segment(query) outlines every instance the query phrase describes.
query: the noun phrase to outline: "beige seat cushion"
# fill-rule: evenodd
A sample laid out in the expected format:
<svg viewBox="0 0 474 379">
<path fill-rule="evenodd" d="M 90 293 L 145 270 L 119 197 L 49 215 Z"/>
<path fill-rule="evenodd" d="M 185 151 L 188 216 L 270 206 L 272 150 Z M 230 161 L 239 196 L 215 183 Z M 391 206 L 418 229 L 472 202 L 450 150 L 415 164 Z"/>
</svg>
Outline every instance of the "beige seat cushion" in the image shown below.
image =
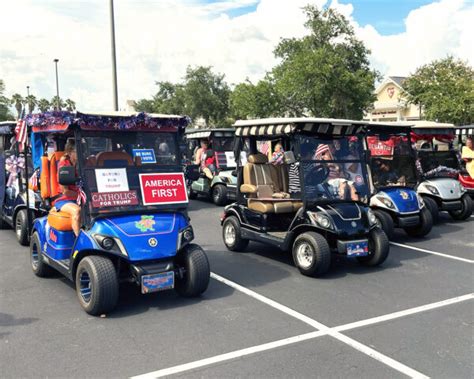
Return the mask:
<svg viewBox="0 0 474 379">
<path fill-rule="evenodd" d="M 262 213 L 274 213 L 274 208 L 273 203 L 266 201 L 261 201 L 250 199 L 248 201 L 248 209 L 256 211 Z"/>
</svg>

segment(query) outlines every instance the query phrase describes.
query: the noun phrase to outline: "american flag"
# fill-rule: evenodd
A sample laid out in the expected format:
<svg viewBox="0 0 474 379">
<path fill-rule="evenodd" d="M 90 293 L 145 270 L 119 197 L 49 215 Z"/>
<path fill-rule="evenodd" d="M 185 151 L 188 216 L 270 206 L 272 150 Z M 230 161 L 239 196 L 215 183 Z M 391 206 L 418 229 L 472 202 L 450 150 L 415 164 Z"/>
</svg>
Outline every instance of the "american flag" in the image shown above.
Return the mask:
<svg viewBox="0 0 474 379">
<path fill-rule="evenodd" d="M 85 193 L 82 188 L 82 184 L 81 182 L 78 186 L 78 194 L 77 199 L 76 201 L 78 205 L 83 205 L 86 203 L 87 199 L 86 193 Z"/>
<path fill-rule="evenodd" d="M 329 146 L 326 144 L 319 144 L 314 155 L 313 159 L 318 159 L 318 160 L 322 158 L 322 154 L 329 151 Z"/>
<path fill-rule="evenodd" d="M 29 183 L 29 188 L 35 191 L 38 189 L 38 181 L 39 169 L 37 169 L 37 171 L 36 169 L 31 177 L 30 176 Z"/>
<path fill-rule="evenodd" d="M 20 152 L 23 151 L 25 145 L 27 140 L 27 125 L 25 119 L 24 121 L 25 115 L 25 109 L 24 107 L 17 122 L 17 124 L 15 128 L 16 139 L 19 144 L 19 148 Z"/>
<path fill-rule="evenodd" d="M 269 151 L 270 147 L 270 145 L 269 141 L 258 141 L 257 144 L 258 144 L 257 148 L 262 154 L 267 155 Z"/>
</svg>

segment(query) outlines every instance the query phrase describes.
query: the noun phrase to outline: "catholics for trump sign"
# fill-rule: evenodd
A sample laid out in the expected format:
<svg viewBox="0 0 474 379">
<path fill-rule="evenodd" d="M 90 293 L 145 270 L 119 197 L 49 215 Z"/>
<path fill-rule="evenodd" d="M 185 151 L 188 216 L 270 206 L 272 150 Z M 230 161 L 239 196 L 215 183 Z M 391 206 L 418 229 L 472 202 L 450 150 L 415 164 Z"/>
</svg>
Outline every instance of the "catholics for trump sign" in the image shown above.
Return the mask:
<svg viewBox="0 0 474 379">
<path fill-rule="evenodd" d="M 152 174 L 140 174 L 140 182 L 143 204 L 146 205 L 174 204 L 179 203 L 187 203 L 188 201 L 187 192 L 184 175 L 183 173 L 156 173 Z"/>
</svg>

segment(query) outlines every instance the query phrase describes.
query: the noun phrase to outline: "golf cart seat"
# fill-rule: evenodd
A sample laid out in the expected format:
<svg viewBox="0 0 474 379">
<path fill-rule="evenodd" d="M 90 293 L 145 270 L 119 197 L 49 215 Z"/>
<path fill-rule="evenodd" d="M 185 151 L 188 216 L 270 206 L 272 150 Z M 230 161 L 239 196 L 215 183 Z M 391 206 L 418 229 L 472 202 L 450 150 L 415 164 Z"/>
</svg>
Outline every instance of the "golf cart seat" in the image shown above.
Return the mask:
<svg viewBox="0 0 474 379">
<path fill-rule="evenodd" d="M 57 211 L 53 208 L 54 209 L 51 209 L 47 217 L 48 224 L 53 228 L 59 231 L 71 231 L 72 229 L 72 225 L 71 218 L 70 214 L 69 214 L 65 212 Z"/>
<path fill-rule="evenodd" d="M 291 199 L 283 199 L 277 195 L 282 193 L 284 187 L 280 178 L 283 173 L 279 172 L 285 168 L 268 164 L 268 158 L 263 154 L 257 153 L 248 156 L 247 163 L 244 167 L 243 172 L 243 183 L 240 188 L 241 192 L 247 194 L 248 200 L 248 205 L 249 209 L 262 213 L 291 213 L 298 209 L 300 201 L 296 201 Z"/>
<path fill-rule="evenodd" d="M 114 167 L 133 166 L 134 164 L 133 160 L 131 156 L 125 152 L 119 151 L 110 151 L 106 152 L 101 152 L 96 156 L 97 162 L 97 167 L 110 167 L 108 168 Z"/>
<path fill-rule="evenodd" d="M 61 194 L 61 190 L 60 186 L 58 182 L 58 165 L 61 158 L 64 154 L 64 152 L 56 151 L 50 157 L 46 156 L 41 157 L 40 189 L 41 187 L 40 193 L 43 200 L 54 201 L 54 198 Z"/>
</svg>

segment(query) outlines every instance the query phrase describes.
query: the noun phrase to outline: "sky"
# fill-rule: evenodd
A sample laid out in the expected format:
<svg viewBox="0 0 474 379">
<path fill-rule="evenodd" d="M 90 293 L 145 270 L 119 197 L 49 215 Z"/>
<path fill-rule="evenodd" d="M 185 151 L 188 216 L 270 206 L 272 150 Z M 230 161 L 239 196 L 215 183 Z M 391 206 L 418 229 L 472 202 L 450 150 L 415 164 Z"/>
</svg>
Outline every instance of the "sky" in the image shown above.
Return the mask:
<svg viewBox="0 0 474 379">
<path fill-rule="evenodd" d="M 187 66 L 210 65 L 214 71 L 225 74 L 227 82 L 232 85 L 248 79 L 256 83 L 277 63 L 272 50 L 282 38 L 300 37 L 305 34 L 303 6 L 309 3 L 319 7 L 330 6 L 342 13 L 349 19 L 357 35 L 371 51 L 370 64 L 383 75 L 407 76 L 421 65 L 451 54 L 474 65 L 474 52 L 472 41 L 474 34 L 474 0 L 186 0 L 115 0 L 115 21 L 117 48 L 119 107 L 124 108 L 127 99 L 150 98 L 156 91 L 156 81 L 181 81 Z M 7 97 L 16 92 L 26 96 L 26 86 L 30 86 L 30 92 L 38 98 L 52 98 L 56 91 L 53 59 L 59 59 L 59 90 L 61 98 L 70 98 L 76 101 L 79 111 L 107 111 L 113 108 L 109 13 L 108 0 L 2 0 L 0 16 L 0 77 L 5 83 Z"/>
</svg>

